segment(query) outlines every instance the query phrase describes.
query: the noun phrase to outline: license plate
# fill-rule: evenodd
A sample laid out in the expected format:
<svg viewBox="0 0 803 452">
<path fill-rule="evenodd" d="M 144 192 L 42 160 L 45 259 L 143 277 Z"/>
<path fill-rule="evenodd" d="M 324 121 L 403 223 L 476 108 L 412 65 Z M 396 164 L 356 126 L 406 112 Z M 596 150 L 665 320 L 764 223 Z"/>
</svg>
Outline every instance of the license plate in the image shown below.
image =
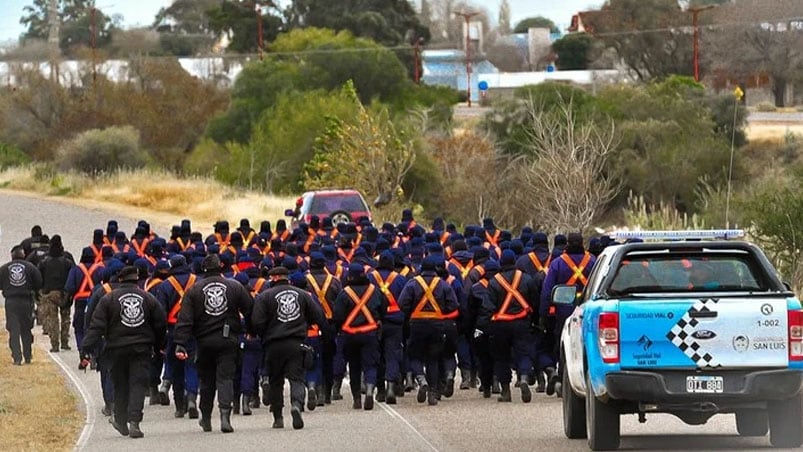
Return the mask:
<svg viewBox="0 0 803 452">
<path fill-rule="evenodd" d="M 722 393 L 724 390 L 724 384 L 723 377 L 719 376 L 687 376 L 686 383 L 686 389 L 688 393 Z"/>
</svg>

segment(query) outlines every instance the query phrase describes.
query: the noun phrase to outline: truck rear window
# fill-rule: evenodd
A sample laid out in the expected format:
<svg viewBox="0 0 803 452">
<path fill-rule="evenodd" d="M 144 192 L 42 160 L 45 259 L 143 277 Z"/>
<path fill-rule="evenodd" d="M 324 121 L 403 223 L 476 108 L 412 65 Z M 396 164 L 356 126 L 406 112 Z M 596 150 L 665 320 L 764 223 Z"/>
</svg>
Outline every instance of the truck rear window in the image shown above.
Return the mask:
<svg viewBox="0 0 803 452">
<path fill-rule="evenodd" d="M 729 291 L 748 292 L 762 292 L 771 290 L 761 267 L 746 253 L 731 253 L 669 254 L 644 254 L 628 255 L 623 259 L 612 280 L 608 290 L 609 295 L 618 297 L 632 293 L 685 292 L 725 292 Z"/>
<path fill-rule="evenodd" d="M 313 198 L 309 214 L 328 214 L 340 211 L 344 211 L 348 213 L 357 212 L 363 212 L 368 210 L 360 196 L 356 194 L 338 194 L 336 195 L 318 195 Z"/>
</svg>

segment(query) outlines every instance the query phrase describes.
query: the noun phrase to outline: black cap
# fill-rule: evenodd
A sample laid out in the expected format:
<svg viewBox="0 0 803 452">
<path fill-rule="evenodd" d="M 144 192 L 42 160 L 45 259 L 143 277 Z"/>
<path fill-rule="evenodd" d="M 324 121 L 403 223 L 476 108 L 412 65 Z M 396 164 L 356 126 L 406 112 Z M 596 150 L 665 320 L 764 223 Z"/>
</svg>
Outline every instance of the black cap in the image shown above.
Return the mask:
<svg viewBox="0 0 803 452">
<path fill-rule="evenodd" d="M 279 266 L 270 270 L 268 274 L 270 276 L 281 276 L 286 277 L 290 274 L 287 268 L 283 266 Z"/>
<path fill-rule="evenodd" d="M 219 256 L 216 254 L 209 254 L 203 259 L 201 267 L 204 271 L 213 271 L 221 269 L 221 262 Z"/>
<path fill-rule="evenodd" d="M 120 270 L 118 277 L 118 281 L 122 282 L 131 281 L 135 282 L 139 280 L 139 272 L 137 268 L 133 266 L 127 266 Z"/>
</svg>

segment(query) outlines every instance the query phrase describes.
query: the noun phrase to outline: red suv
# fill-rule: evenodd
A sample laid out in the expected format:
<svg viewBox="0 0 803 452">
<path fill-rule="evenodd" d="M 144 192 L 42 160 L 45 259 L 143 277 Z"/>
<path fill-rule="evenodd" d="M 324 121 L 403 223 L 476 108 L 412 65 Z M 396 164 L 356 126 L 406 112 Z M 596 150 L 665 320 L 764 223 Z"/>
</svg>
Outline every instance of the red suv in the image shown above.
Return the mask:
<svg viewBox="0 0 803 452">
<path fill-rule="evenodd" d="M 313 215 L 317 215 L 322 220 L 326 217 L 331 217 L 334 225 L 355 221 L 364 216 L 372 219 L 368 205 L 361 194 L 357 190 L 347 189 L 345 190 L 325 190 L 306 192 L 297 200 L 295 209 L 289 209 L 285 211 L 285 215 L 293 218 L 292 222 L 294 227 L 301 222 L 309 223 Z"/>
</svg>

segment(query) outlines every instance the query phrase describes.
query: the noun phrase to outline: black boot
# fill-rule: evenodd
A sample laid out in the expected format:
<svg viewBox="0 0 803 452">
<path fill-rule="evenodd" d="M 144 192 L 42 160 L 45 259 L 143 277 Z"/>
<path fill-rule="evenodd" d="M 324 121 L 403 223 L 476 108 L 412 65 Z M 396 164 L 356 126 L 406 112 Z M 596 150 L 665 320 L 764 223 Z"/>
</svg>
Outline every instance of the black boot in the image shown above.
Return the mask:
<svg viewBox="0 0 803 452">
<path fill-rule="evenodd" d="M 426 401 L 429 390 L 429 386 L 427 382 L 426 377 L 422 375 L 416 377 L 419 387 L 417 395 L 417 403 L 423 403 Z"/>
<path fill-rule="evenodd" d="M 547 383 L 546 388 L 546 394 L 550 396 L 555 394 L 555 385 L 559 380 L 558 375 L 554 367 L 548 367 L 544 370 L 546 374 Z"/>
<path fill-rule="evenodd" d="M 428 405 L 433 406 L 437 405 L 439 400 L 439 394 L 435 391 L 428 391 L 427 394 L 427 401 Z"/>
<path fill-rule="evenodd" d="M 257 393 L 249 398 L 249 404 L 250 408 L 255 409 L 259 409 L 261 405 L 260 400 L 258 393 L 259 392 L 257 389 Z"/>
<path fill-rule="evenodd" d="M 526 377 L 520 379 L 518 385 L 521 390 L 521 398 L 523 403 L 530 403 L 532 399 L 532 395 Z"/>
<path fill-rule="evenodd" d="M 453 371 L 446 371 L 446 379 L 443 392 L 443 396 L 447 397 L 447 398 L 451 397 L 454 393 L 454 375 Z"/>
<path fill-rule="evenodd" d="M 129 422 L 128 427 L 129 433 L 129 437 L 132 438 L 143 438 L 145 434 L 141 431 L 140 427 L 139 422 Z"/>
<path fill-rule="evenodd" d="M 495 394 L 500 394 L 502 390 L 502 389 L 496 377 L 493 378 L 493 383 L 491 389 L 492 393 Z"/>
<path fill-rule="evenodd" d="M 501 395 L 497 398 L 498 402 L 511 402 L 512 400 L 510 386 L 510 384 L 504 384 L 502 385 L 501 386 Z"/>
<path fill-rule="evenodd" d="M 261 388 L 262 392 L 262 405 L 266 406 L 266 407 L 270 405 L 269 395 L 269 391 L 270 385 L 267 377 L 262 377 L 262 381 L 260 383 Z"/>
<path fill-rule="evenodd" d="M 377 388 L 375 400 L 378 402 L 384 403 L 386 400 L 386 389 L 384 385 L 380 383 L 378 387 Z"/>
<path fill-rule="evenodd" d="M 175 406 L 175 410 L 174 417 L 177 418 L 182 418 L 186 415 L 187 411 L 187 400 L 183 397 L 174 397 Z"/>
<path fill-rule="evenodd" d="M 332 400 L 332 390 L 333 388 L 327 384 L 327 385 L 324 386 L 325 404 L 327 405 L 331 404 Z"/>
<path fill-rule="evenodd" d="M 115 429 L 116 430 L 123 436 L 128 436 L 129 434 L 128 426 L 125 423 L 121 422 L 117 422 L 114 415 L 112 415 L 109 419 L 109 421 Z"/>
<path fill-rule="evenodd" d="M 160 403 L 160 397 L 159 390 L 158 386 L 151 386 L 149 390 L 149 406 L 159 405 Z"/>
<path fill-rule="evenodd" d="M 113 403 L 105 403 L 104 406 L 101 411 L 102 415 L 107 416 L 112 416 L 113 410 Z"/>
<path fill-rule="evenodd" d="M 362 409 L 362 397 L 360 391 L 355 392 L 357 393 L 352 393 L 353 403 L 353 404 L 352 408 L 356 410 L 361 409 Z"/>
<path fill-rule="evenodd" d="M 159 388 L 159 401 L 162 406 L 169 406 L 170 402 L 169 395 L 169 391 L 171 387 L 171 381 L 164 379 L 161 384 Z"/>
<path fill-rule="evenodd" d="M 393 381 L 387 381 L 387 387 L 385 397 L 385 402 L 390 405 L 393 405 L 397 403 L 396 396 L 395 387 L 396 383 Z"/>
<path fill-rule="evenodd" d="M 324 386 L 322 385 L 316 385 L 315 390 L 317 398 L 317 406 L 320 407 L 324 406 L 326 402 L 325 403 L 324 396 Z"/>
<path fill-rule="evenodd" d="M 415 389 L 415 385 L 412 372 L 407 372 L 405 379 L 404 393 L 405 392 L 410 392 L 414 390 Z"/>
<path fill-rule="evenodd" d="M 234 431 L 230 421 L 231 421 L 232 408 L 220 408 L 220 412 L 221 424 L 220 428 L 222 433 L 230 433 Z"/>
<path fill-rule="evenodd" d="M 365 393 L 364 410 L 369 411 L 373 409 L 374 405 L 374 393 L 375 385 L 371 384 L 365 384 Z"/>
<path fill-rule="evenodd" d="M 187 411 L 190 419 L 197 419 L 199 415 L 198 409 L 196 403 L 196 396 L 192 394 L 187 398 Z"/>
<path fill-rule="evenodd" d="M 464 369 L 460 369 L 461 381 L 461 383 L 459 387 L 460 390 L 466 390 L 470 389 L 470 379 L 471 371 L 468 369 L 462 368 Z"/>
<path fill-rule="evenodd" d="M 478 377 L 478 370 L 477 372 L 476 370 L 471 372 L 470 383 L 469 381 L 470 387 L 470 388 L 474 389 L 478 387 L 479 386 Z"/>
<path fill-rule="evenodd" d="M 293 424 L 293 429 L 298 430 L 303 428 L 304 424 L 301 413 L 301 406 L 294 404 L 291 409 L 291 414 L 293 421 L 292 426 Z"/>
<path fill-rule="evenodd" d="M 283 418 L 280 412 L 278 416 L 274 413 L 274 421 L 272 425 L 272 428 L 277 429 L 283 429 L 284 427 Z"/>
<path fill-rule="evenodd" d="M 240 410 L 241 406 L 240 401 L 240 397 L 235 395 L 233 402 L 233 414 L 240 414 Z"/>
<path fill-rule="evenodd" d="M 545 391 L 546 383 L 543 371 L 537 371 L 536 374 L 536 385 L 535 392 L 538 393 L 544 393 Z"/>
<path fill-rule="evenodd" d="M 199 420 L 199 424 L 204 432 L 211 432 L 212 430 L 211 417 L 211 413 L 207 414 L 205 413 L 201 413 L 201 419 Z"/>
<path fill-rule="evenodd" d="M 492 394 L 492 390 L 490 385 L 486 385 L 481 387 L 482 397 L 488 399 L 486 398 L 490 398 Z"/>
<path fill-rule="evenodd" d="M 341 400 L 344 398 L 341 394 L 342 379 L 338 378 L 340 379 L 335 379 L 334 383 L 333 383 L 331 400 Z"/>
<path fill-rule="evenodd" d="M 253 415 L 252 414 L 250 403 L 250 396 L 243 394 L 242 397 L 242 401 L 241 405 L 242 415 L 247 416 Z"/>
<path fill-rule="evenodd" d="M 310 384 L 307 391 L 307 408 L 311 411 L 315 410 L 318 405 L 318 398 L 315 386 L 314 384 Z"/>
</svg>

